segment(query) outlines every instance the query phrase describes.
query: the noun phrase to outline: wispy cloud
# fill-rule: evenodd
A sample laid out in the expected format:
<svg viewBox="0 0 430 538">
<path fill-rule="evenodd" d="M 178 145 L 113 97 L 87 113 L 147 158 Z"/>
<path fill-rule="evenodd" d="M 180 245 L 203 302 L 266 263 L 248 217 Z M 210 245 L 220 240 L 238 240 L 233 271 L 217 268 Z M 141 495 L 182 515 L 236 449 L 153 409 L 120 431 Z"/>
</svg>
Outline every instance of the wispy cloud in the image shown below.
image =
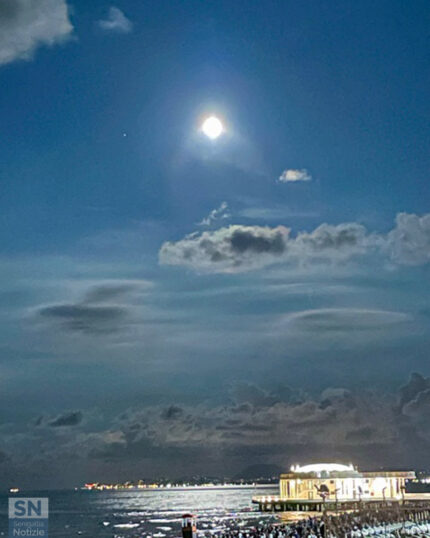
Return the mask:
<svg viewBox="0 0 430 538">
<path fill-rule="evenodd" d="M 116 330 L 118 330 L 118 326 L 125 318 L 127 311 L 125 307 L 117 305 L 110 305 L 106 306 L 68 303 L 62 303 L 43 307 L 38 310 L 38 315 L 43 318 L 59 323 L 61 328 L 68 331 L 77 332 L 81 332 L 89 334 L 96 334 L 111 333 Z"/>
<path fill-rule="evenodd" d="M 108 15 L 106 19 L 102 19 L 98 21 L 99 27 L 106 31 L 121 33 L 128 33 L 132 31 L 133 27 L 132 23 L 119 8 L 113 6 L 109 8 Z"/>
<path fill-rule="evenodd" d="M 379 331 L 390 326 L 404 323 L 412 321 L 412 317 L 405 313 L 392 311 L 355 308 L 323 308 L 321 309 L 307 310 L 293 313 L 288 315 L 286 321 L 293 324 L 295 329 L 315 333 L 315 331 L 325 332 L 346 332 L 349 334 L 353 331 Z"/>
<path fill-rule="evenodd" d="M 283 183 L 292 182 L 311 181 L 312 177 L 306 169 L 287 169 L 282 172 L 283 173 L 279 176 L 278 181 Z"/>
<path fill-rule="evenodd" d="M 203 219 L 197 224 L 200 226 L 210 226 L 215 222 L 221 220 L 227 219 L 231 216 L 228 210 L 228 206 L 227 202 L 223 201 L 218 208 L 213 209 L 208 216 Z"/>
<path fill-rule="evenodd" d="M 56 324 L 62 329 L 71 333 L 83 333 L 91 335 L 109 334 L 123 329 L 126 324 L 130 309 L 129 301 L 133 295 L 139 294 L 142 289 L 148 285 L 143 281 L 112 280 L 114 281 L 103 281 L 89 288 L 81 301 L 57 303 L 38 307 L 36 311 L 36 317 L 40 320 L 44 320 Z"/>
<path fill-rule="evenodd" d="M 36 49 L 42 45 L 50 46 L 67 40 L 73 31 L 73 27 L 69 17 L 69 10 L 65 0 L 43 0 L 33 1 L 1 0 L 0 5 L 0 65 L 22 59 L 26 60 L 31 59 Z"/>
<path fill-rule="evenodd" d="M 288 207 L 276 206 L 278 207 L 247 207 L 239 211 L 238 215 L 246 219 L 255 220 L 268 220 L 266 221 L 281 220 L 287 218 L 313 218 L 317 216 L 317 212 L 309 211 L 292 210 Z"/>
</svg>

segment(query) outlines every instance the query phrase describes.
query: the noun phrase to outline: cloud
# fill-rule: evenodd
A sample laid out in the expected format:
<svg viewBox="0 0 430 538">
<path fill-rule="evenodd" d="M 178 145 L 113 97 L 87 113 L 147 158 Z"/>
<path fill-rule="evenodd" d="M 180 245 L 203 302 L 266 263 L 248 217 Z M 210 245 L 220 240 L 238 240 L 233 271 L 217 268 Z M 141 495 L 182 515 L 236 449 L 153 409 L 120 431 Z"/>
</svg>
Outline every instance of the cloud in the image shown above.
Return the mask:
<svg viewBox="0 0 430 538">
<path fill-rule="evenodd" d="M 399 400 L 397 408 L 398 412 L 402 413 L 407 406 L 413 402 L 417 402 L 421 394 L 426 394 L 430 389 L 430 377 L 428 378 L 423 377 L 421 374 L 415 372 L 411 374 L 408 383 L 401 387 L 399 393 Z"/>
<path fill-rule="evenodd" d="M 402 411 L 404 415 L 411 416 L 413 417 L 418 415 L 425 414 L 430 421 L 430 388 L 418 393 L 415 399 L 409 402 L 404 406 Z"/>
<path fill-rule="evenodd" d="M 354 404 L 354 398 L 353 393 L 349 390 L 342 388 L 329 387 L 322 392 L 321 396 L 321 400 L 320 407 L 323 408 L 327 407 L 338 401 L 349 402 L 352 407 Z"/>
<path fill-rule="evenodd" d="M 18 60 L 27 60 L 31 59 L 36 49 L 43 45 L 49 46 L 66 41 L 74 30 L 69 15 L 69 10 L 65 0 L 1 0 L 0 5 L 0 65 L 9 63 Z"/>
<path fill-rule="evenodd" d="M 292 324 L 295 328 L 312 332 L 320 331 L 325 333 L 329 332 L 346 331 L 372 331 L 379 330 L 386 327 L 411 321 L 411 317 L 406 313 L 381 310 L 376 310 L 349 308 L 325 308 L 321 309 L 307 310 L 294 313 L 287 316 L 287 321 Z"/>
<path fill-rule="evenodd" d="M 243 382 L 234 383 L 231 389 L 231 395 L 236 403 L 250 403 L 251 405 L 262 406 L 272 405 L 280 401 L 280 398 L 276 395 L 263 390 L 254 384 Z"/>
<path fill-rule="evenodd" d="M 276 206 L 274 207 L 248 207 L 241 209 L 238 213 L 239 216 L 246 219 L 255 220 L 265 220 L 269 221 L 274 220 L 281 220 L 287 218 L 314 218 L 318 215 L 316 212 L 301 210 L 294 210 L 287 207 Z"/>
<path fill-rule="evenodd" d="M 407 384 L 400 389 L 399 405 L 393 409 L 399 414 L 400 423 L 404 430 L 414 441 L 417 445 L 421 445 L 424 452 L 428 454 L 430 447 L 430 377 L 425 378 L 420 373 L 413 373 L 410 378 Z"/>
<path fill-rule="evenodd" d="M 204 232 L 200 234 L 192 234 L 177 242 L 165 242 L 160 249 L 159 258 L 161 264 L 186 266 L 200 271 L 227 272 L 243 271 L 273 263 L 285 252 L 289 233 L 288 229 L 282 226 L 274 228 L 255 226 L 247 226 L 234 225 L 211 232 Z"/>
<path fill-rule="evenodd" d="M 183 409 L 180 407 L 176 405 L 170 405 L 170 406 L 164 409 L 161 414 L 161 417 L 166 420 L 175 420 L 183 415 Z"/>
<path fill-rule="evenodd" d="M 364 253 L 369 245 L 366 228 L 358 223 L 343 223 L 336 226 L 323 223 L 310 233 L 302 232 L 298 234 L 296 241 L 300 249 L 313 255 L 329 251 L 338 252 L 346 250 L 349 256 L 352 248 L 359 253 Z"/>
<path fill-rule="evenodd" d="M 290 459 L 309 455 L 314 458 L 339 457 L 348 460 L 359 458 L 357 463 L 367 465 L 402 465 L 404 461 L 411 462 L 422 456 L 427 457 L 429 446 L 425 437 L 405 410 L 400 417 L 396 415 L 392 403 L 393 395 L 389 396 L 366 390 L 351 391 L 341 387 L 325 389 L 320 396 L 308 397 L 299 402 L 288 402 L 269 397 L 263 389 L 254 386 L 255 392 L 251 390 L 241 391 L 245 399 L 239 403 L 227 406 L 210 407 L 202 406 L 169 406 L 165 408 L 149 407 L 139 411 L 132 411 L 123 415 L 117 426 L 127 440 L 127 450 L 131 451 L 131 446 L 157 446 L 161 454 L 167 455 L 169 449 L 180 450 L 194 450 L 202 462 L 211 450 L 225 457 L 229 456 L 233 465 L 237 465 L 235 458 L 240 462 L 246 457 L 262 456 L 285 464 L 285 453 Z M 423 454 L 418 448 L 415 452 L 409 443 L 411 431 L 420 441 Z M 428 417 L 429 398 L 427 392 L 420 395 Z"/>
<path fill-rule="evenodd" d="M 103 460 L 112 461 L 110 460 L 122 457 L 127 447 L 127 441 L 122 431 L 107 431 L 105 432 L 98 432 L 81 437 L 75 445 L 75 449 L 79 451 L 83 448 L 89 458 L 97 460 Z"/>
<path fill-rule="evenodd" d="M 51 428 L 36 428 L 30 425 L 27 434 L 6 433 L 2 437 L 4 448 L 18 460 L 21 456 L 21 475 L 25 470 L 25 465 L 34 466 L 34 461 L 28 461 L 29 448 L 37 446 L 38 450 L 31 450 L 37 460 L 37 468 L 41 469 L 54 463 L 60 470 L 66 461 L 75 468 L 75 472 L 85 468 L 85 480 L 90 472 L 94 477 L 105 463 L 105 480 L 111 480 L 119 472 L 124 478 L 133 478 L 136 462 L 143 473 L 148 477 L 169 468 L 172 477 L 205 473 L 237 475 L 245 460 L 248 464 L 267 462 L 278 464 L 285 469 L 293 463 L 334 458 L 344 461 L 353 461 L 362 468 L 380 466 L 406 467 L 423 465 L 427 462 L 430 443 L 428 436 L 429 408 L 428 388 L 418 392 L 412 391 L 400 410 L 395 408 L 396 393 L 364 389 L 350 390 L 340 387 L 328 387 L 319 394 L 303 395 L 301 401 L 287 401 L 270 396 L 266 390 L 254 385 L 239 387 L 237 401 L 227 405 L 194 405 L 175 404 L 129 409 L 103 424 L 89 422 L 77 430 L 65 426 L 76 426 L 82 423 L 82 411 L 65 412 L 46 424 Z M 62 427 L 60 437 L 54 428 Z M 73 472 L 71 482 L 77 482 Z"/>
<path fill-rule="evenodd" d="M 79 425 L 82 421 L 83 415 L 81 411 L 74 411 L 72 412 L 68 412 L 58 416 L 47 424 L 51 427 L 70 427 Z"/>
<path fill-rule="evenodd" d="M 360 224 L 352 223 L 345 223 L 335 226 L 323 224 L 311 232 L 300 232 L 295 239 L 290 236 L 290 230 L 283 226 L 271 227 L 233 225 L 210 232 L 194 233 L 177 242 L 165 242 L 160 249 L 160 264 L 180 265 L 192 268 L 198 271 L 215 272 L 242 272 L 281 262 L 293 264 L 301 264 L 309 262 L 322 262 L 345 261 L 355 256 L 366 254 L 375 241 Z"/>
<path fill-rule="evenodd" d="M 230 213 L 228 211 L 228 206 L 227 202 L 223 201 L 218 208 L 213 209 L 208 216 L 203 219 L 197 224 L 200 226 L 211 226 L 215 221 L 227 219 L 230 217 Z"/>
<path fill-rule="evenodd" d="M 282 173 L 278 179 L 278 181 L 283 183 L 292 182 L 310 181 L 312 178 L 306 169 L 285 169 Z"/>
<path fill-rule="evenodd" d="M 109 8 L 108 15 L 106 19 L 99 20 L 98 23 L 99 27 L 106 31 L 121 33 L 128 33 L 132 31 L 133 27 L 132 23 L 119 8 L 113 6 Z"/>
<path fill-rule="evenodd" d="M 387 243 L 387 248 L 392 260 L 398 264 L 407 265 L 422 265 L 430 262 L 430 214 L 426 214 L 420 217 L 414 214 L 399 213 L 396 218 L 396 227 L 388 234 Z"/>
<path fill-rule="evenodd" d="M 36 309 L 36 314 L 39 319 L 48 320 L 59 325 L 64 330 L 71 332 L 78 332 L 95 335 L 119 331 L 124 327 L 131 311 L 130 301 L 151 285 L 149 281 L 139 280 L 103 280 L 96 284 L 91 286 L 85 293 L 82 300 L 74 302 L 65 302 L 41 306 Z"/>
<path fill-rule="evenodd" d="M 107 280 L 93 286 L 86 292 L 84 299 L 84 303 L 104 303 L 107 301 L 115 300 L 123 298 L 128 295 L 148 288 L 152 285 L 150 282 L 142 280 Z"/>
<path fill-rule="evenodd" d="M 371 447 L 382 444 L 387 447 L 396 442 L 397 426 L 389 404 L 370 392 L 354 394 L 344 389 L 333 389 L 331 394 L 323 394 L 320 399 L 307 399 L 299 403 L 291 403 L 265 397 L 265 391 L 257 388 L 257 399 L 252 392 L 247 393 L 251 400 L 228 406 L 211 407 L 199 406 L 169 406 L 165 408 L 149 407 L 139 411 L 131 411 L 123 415 L 116 427 L 121 431 L 127 442 L 123 456 L 127 458 L 127 452 L 134 452 L 133 447 L 158 447 L 160 455 L 170 449 L 181 450 L 195 449 L 203 461 L 209 450 L 214 450 L 223 454 L 238 455 L 243 462 L 244 455 L 257 451 L 261 454 L 284 457 L 286 452 L 296 458 L 306 446 L 316 454 L 335 450 L 337 455 L 341 452 L 346 458 L 359 447 Z M 361 435 L 365 430 L 369 435 Z"/>
<path fill-rule="evenodd" d="M 43 318 L 58 322 L 63 329 L 74 332 L 82 332 L 90 334 L 108 333 L 118 329 L 118 324 L 126 318 L 127 310 L 122 306 L 105 306 L 67 303 L 45 306 L 38 309 L 38 315 Z"/>
<path fill-rule="evenodd" d="M 386 235 L 369 232 L 362 224 L 351 222 L 334 225 L 323 223 L 310 232 L 300 232 L 294 237 L 290 234 L 290 229 L 281 225 L 274 227 L 232 225 L 212 231 L 195 232 L 176 242 L 165 242 L 161 247 L 159 254 L 160 264 L 184 266 L 203 272 L 241 272 L 256 269 L 276 263 L 295 264 L 295 265 L 345 262 L 373 254 L 387 258 L 400 265 L 422 265 L 430 262 L 430 213 L 420 217 L 403 213 L 397 216 L 395 228 Z"/>
</svg>

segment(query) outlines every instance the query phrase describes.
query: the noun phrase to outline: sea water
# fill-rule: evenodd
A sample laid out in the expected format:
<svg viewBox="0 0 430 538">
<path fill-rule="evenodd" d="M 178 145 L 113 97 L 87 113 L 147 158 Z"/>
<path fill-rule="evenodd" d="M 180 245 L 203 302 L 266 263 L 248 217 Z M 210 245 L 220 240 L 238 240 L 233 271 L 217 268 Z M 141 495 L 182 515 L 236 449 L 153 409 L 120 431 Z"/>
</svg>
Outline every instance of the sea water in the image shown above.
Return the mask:
<svg viewBox="0 0 430 538">
<path fill-rule="evenodd" d="M 251 488 L 229 489 L 223 488 L 217 489 L 147 490 L 95 491 L 80 490 L 76 491 L 22 492 L 13 496 L 26 497 L 49 497 L 49 537 L 58 537 L 71 538 L 75 536 L 121 538 L 141 537 L 152 538 L 175 538 L 181 536 L 181 516 L 185 513 L 192 513 L 196 515 L 199 534 L 215 535 L 231 528 L 246 528 L 276 520 L 275 515 L 258 513 L 258 506 L 251 504 L 252 495 L 266 495 L 278 494 L 278 487 L 274 486 L 263 490 Z M 0 499 L 0 536 L 8 536 L 8 523 L 7 514 L 8 496 L 2 495 Z"/>
</svg>

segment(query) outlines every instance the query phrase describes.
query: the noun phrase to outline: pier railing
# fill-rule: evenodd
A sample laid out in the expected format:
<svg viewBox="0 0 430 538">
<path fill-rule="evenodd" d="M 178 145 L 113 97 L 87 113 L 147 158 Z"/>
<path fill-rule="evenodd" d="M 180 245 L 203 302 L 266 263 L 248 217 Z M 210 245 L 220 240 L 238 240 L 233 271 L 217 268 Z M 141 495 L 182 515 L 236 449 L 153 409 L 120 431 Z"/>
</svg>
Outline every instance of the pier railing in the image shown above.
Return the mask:
<svg viewBox="0 0 430 538">
<path fill-rule="evenodd" d="M 430 507 L 430 494 L 406 494 L 399 498 L 375 498 L 343 499 L 327 498 L 319 500 L 311 499 L 299 499 L 285 498 L 275 495 L 256 496 L 252 498 L 252 502 L 259 505 L 259 509 L 264 512 L 318 512 L 322 513 L 327 512 L 341 512 L 353 510 L 361 510 L 366 507 L 371 507 L 380 509 L 385 508 L 397 508 L 402 507 L 412 509 L 419 506 Z"/>
</svg>

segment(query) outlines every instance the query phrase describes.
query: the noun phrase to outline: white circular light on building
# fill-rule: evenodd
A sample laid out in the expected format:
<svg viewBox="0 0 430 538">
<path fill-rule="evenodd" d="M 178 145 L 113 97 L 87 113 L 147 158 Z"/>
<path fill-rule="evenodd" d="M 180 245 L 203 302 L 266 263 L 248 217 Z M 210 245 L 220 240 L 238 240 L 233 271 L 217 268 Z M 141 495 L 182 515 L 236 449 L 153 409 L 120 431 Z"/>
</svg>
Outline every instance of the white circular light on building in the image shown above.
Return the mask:
<svg viewBox="0 0 430 538">
<path fill-rule="evenodd" d="M 215 116 L 211 116 L 206 118 L 203 123 L 201 128 L 203 133 L 208 137 L 213 140 L 219 137 L 223 133 L 224 129 L 223 125 L 219 118 Z"/>
<path fill-rule="evenodd" d="M 354 467 L 351 465 L 348 466 L 346 465 L 334 463 L 321 463 L 319 464 L 313 464 L 302 466 L 298 466 L 293 469 L 292 468 L 293 472 L 302 473 L 319 473 L 324 472 L 328 473 L 333 472 L 341 472 L 354 471 Z"/>
</svg>

